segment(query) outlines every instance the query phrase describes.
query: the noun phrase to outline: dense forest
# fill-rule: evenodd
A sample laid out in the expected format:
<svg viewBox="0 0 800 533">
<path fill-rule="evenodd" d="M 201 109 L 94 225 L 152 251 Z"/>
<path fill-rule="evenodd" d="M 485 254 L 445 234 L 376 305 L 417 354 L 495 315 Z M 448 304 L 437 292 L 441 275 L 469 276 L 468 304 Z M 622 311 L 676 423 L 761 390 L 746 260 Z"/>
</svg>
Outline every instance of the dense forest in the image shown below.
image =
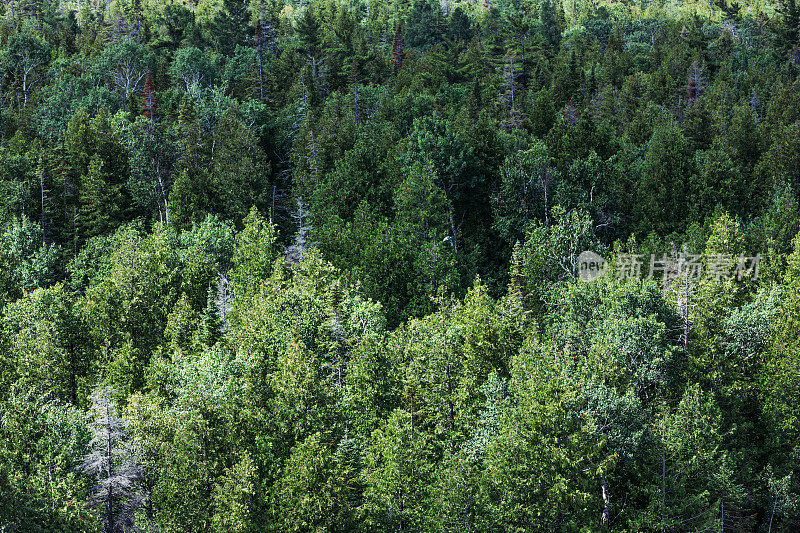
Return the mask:
<svg viewBox="0 0 800 533">
<path fill-rule="evenodd" d="M 0 532 L 509 531 L 793 532 L 800 525 L 800 1 L 658 0 L 3 0 L 0 11 Z"/>
</svg>

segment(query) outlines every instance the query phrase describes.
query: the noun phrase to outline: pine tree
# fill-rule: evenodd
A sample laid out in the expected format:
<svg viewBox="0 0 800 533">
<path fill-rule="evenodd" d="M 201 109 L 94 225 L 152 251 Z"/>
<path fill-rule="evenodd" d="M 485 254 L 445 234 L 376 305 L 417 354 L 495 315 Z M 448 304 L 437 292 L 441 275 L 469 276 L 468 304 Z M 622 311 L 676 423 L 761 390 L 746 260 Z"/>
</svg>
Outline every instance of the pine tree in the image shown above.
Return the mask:
<svg viewBox="0 0 800 533">
<path fill-rule="evenodd" d="M 256 77 L 254 89 L 254 97 L 263 103 L 265 100 L 265 56 L 268 54 L 276 54 L 276 48 L 275 31 L 272 24 L 266 20 L 266 15 L 263 11 L 257 23 L 255 42 L 256 58 L 255 57 L 256 69 Z"/>
<path fill-rule="evenodd" d="M 85 240 L 97 235 L 106 234 L 119 220 L 119 212 L 121 205 L 121 194 L 118 186 L 112 185 L 104 168 L 104 161 L 98 154 L 91 159 L 87 173 L 81 179 L 80 205 L 77 214 L 77 224 L 79 228 L 80 237 Z"/>
<path fill-rule="evenodd" d="M 132 6 L 132 18 L 133 20 L 131 32 L 131 36 L 136 44 L 141 44 L 142 36 L 142 17 L 141 0 L 133 0 Z"/>
<path fill-rule="evenodd" d="M 553 4 L 553 0 L 544 0 L 540 9 L 540 17 L 543 35 L 548 44 L 557 50 L 561 40 L 561 30 L 557 18 L 556 9 Z"/>
<path fill-rule="evenodd" d="M 797 46 L 798 40 L 798 35 L 800 35 L 800 7 L 797 0 L 785 0 L 776 4 L 776 11 L 780 14 L 782 27 L 782 31 L 784 39 L 782 43 L 784 49 L 790 49 Z"/>
<path fill-rule="evenodd" d="M 245 33 L 249 20 L 248 0 L 222 0 L 222 9 L 218 11 L 214 19 L 215 29 L 214 36 L 219 44 L 220 49 L 225 53 L 229 55 L 233 53 L 236 47 L 243 43 L 245 38 Z"/>
<path fill-rule="evenodd" d="M 359 112 L 359 98 L 358 89 L 357 66 L 357 61 L 354 57 L 351 64 L 351 71 L 350 82 L 352 89 L 352 110 L 354 123 L 357 128 L 360 123 Z"/>
<path fill-rule="evenodd" d="M 56 195 L 59 205 L 53 207 L 54 211 L 61 211 L 56 218 L 54 214 L 54 225 L 57 229 L 58 239 L 63 246 L 69 243 L 74 244 L 75 230 L 76 184 L 72 174 L 72 170 L 67 162 L 66 156 L 63 144 L 58 144 L 51 153 L 48 170 L 52 176 L 53 186 L 56 190 Z"/>
</svg>

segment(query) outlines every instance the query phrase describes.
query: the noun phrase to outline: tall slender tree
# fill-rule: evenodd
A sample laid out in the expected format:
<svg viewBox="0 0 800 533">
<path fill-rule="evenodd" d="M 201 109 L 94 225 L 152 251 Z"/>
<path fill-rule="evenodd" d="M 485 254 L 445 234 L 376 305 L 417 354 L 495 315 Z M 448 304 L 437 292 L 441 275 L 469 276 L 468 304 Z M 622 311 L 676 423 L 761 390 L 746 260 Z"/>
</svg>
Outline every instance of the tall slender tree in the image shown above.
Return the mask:
<svg viewBox="0 0 800 533">
<path fill-rule="evenodd" d="M 93 489 L 89 503 L 99 511 L 105 533 L 116 533 L 130 530 L 133 526 L 137 502 L 135 485 L 141 473 L 130 451 L 124 447 L 128 422 L 119 416 L 113 397 L 114 391 L 106 386 L 102 386 L 93 391 L 91 408 L 94 418 L 90 426 L 92 432 L 91 451 L 84 459 L 80 469 L 98 482 Z"/>
</svg>

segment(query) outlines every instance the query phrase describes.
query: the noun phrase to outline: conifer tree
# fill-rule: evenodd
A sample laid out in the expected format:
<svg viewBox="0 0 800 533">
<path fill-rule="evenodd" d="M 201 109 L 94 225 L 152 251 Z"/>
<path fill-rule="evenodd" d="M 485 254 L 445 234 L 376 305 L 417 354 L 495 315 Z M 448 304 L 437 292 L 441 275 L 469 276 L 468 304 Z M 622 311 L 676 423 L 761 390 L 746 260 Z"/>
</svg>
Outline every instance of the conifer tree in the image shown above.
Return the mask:
<svg viewBox="0 0 800 533">
<path fill-rule="evenodd" d="M 392 60 L 390 60 L 390 64 L 394 66 L 394 71 L 399 72 L 402 67 L 402 63 L 407 54 L 404 51 L 404 43 L 400 24 L 398 24 L 394 39 Z"/>
<path fill-rule="evenodd" d="M 800 33 L 800 6 L 796 0 L 786 0 L 777 4 L 776 9 L 781 16 L 782 30 L 784 38 L 781 44 L 783 48 L 788 49 L 797 46 Z"/>
<path fill-rule="evenodd" d="M 81 177 L 80 202 L 77 214 L 77 224 L 80 236 L 84 241 L 94 236 L 104 234 L 116 225 L 120 219 L 121 195 L 120 186 L 112 184 L 106 171 L 103 159 L 98 155 L 94 155 L 90 161 L 87 173 Z"/>
<path fill-rule="evenodd" d="M 106 386 L 100 386 L 92 394 L 92 410 L 94 418 L 90 426 L 92 434 L 91 451 L 83 460 L 81 470 L 98 481 L 91 494 L 90 505 L 98 510 L 105 533 L 115 533 L 130 530 L 134 525 L 135 512 L 138 504 L 135 485 L 141 473 L 130 451 L 124 448 L 128 422 L 119 416 L 113 397 L 114 391 Z"/>
<path fill-rule="evenodd" d="M 556 13 L 556 8 L 553 3 L 554 0 L 544 0 L 540 8 L 540 19 L 542 28 L 542 32 L 545 39 L 553 48 L 557 49 L 560 43 L 561 37 L 561 29 L 559 26 Z"/>
<path fill-rule="evenodd" d="M 74 245 L 74 239 L 76 235 L 75 224 L 75 212 L 77 200 L 77 192 L 76 181 L 72 175 L 72 170 L 67 162 L 66 154 L 63 145 L 58 145 L 51 154 L 48 171 L 52 174 L 52 181 L 56 196 L 59 205 L 53 207 L 54 211 L 59 213 L 54 219 L 59 241 L 64 246 Z"/>
</svg>

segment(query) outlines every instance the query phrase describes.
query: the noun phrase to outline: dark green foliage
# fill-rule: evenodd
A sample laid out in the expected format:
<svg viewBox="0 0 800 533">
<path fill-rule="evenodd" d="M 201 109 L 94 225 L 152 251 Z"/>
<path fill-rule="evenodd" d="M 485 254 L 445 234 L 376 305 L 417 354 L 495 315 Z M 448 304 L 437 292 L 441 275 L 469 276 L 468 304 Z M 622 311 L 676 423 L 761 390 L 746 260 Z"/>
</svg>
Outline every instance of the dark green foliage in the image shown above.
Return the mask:
<svg viewBox="0 0 800 533">
<path fill-rule="evenodd" d="M 690 157 L 689 144 L 674 122 L 668 120 L 664 123 L 656 123 L 652 136 L 647 146 L 642 167 L 642 173 L 637 189 L 635 213 L 639 225 L 653 228 L 657 232 L 665 235 L 684 228 L 690 208 L 689 199 L 693 187 L 692 178 L 694 171 Z"/>
<path fill-rule="evenodd" d="M 441 28 L 443 22 L 438 2 L 433 2 L 426 0 L 413 2 L 413 6 L 408 15 L 404 29 L 404 38 L 407 46 L 415 47 L 424 49 L 434 45 L 441 39 Z"/>
</svg>

